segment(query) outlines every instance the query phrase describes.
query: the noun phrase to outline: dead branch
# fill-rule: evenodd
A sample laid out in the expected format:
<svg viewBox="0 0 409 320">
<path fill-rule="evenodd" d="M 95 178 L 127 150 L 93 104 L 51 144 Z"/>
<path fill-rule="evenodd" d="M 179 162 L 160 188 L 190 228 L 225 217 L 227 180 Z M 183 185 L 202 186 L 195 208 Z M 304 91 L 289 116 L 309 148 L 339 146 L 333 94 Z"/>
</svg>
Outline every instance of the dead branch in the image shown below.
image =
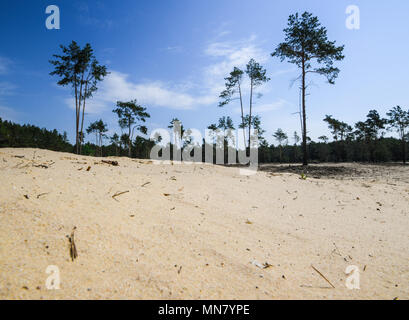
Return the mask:
<svg viewBox="0 0 409 320">
<path fill-rule="evenodd" d="M 118 201 L 116 198 L 116 197 L 129 192 L 129 190 L 121 192 L 119 192 L 115 193 L 112 197 L 114 200 Z"/>
<path fill-rule="evenodd" d="M 72 235 L 67 238 L 69 238 L 70 246 L 70 256 L 73 262 L 78 256 L 75 243 L 74 237 L 74 233 L 76 229 L 75 225 L 71 234 Z"/>
<path fill-rule="evenodd" d="M 34 167 L 38 167 L 46 169 L 48 169 L 48 166 L 43 164 L 39 164 L 37 165 L 33 165 Z"/>
<path fill-rule="evenodd" d="M 311 266 L 325 281 L 326 279 L 326 282 L 330 284 L 332 288 L 336 288 L 335 287 L 323 274 L 312 265 Z"/>
<path fill-rule="evenodd" d="M 102 164 L 103 163 L 109 164 L 113 166 L 117 166 L 120 164 L 116 161 L 106 160 L 101 160 Z"/>
<path fill-rule="evenodd" d="M 37 199 L 38 199 L 42 196 L 49 194 L 48 192 L 46 193 L 42 193 L 37 195 Z"/>
</svg>

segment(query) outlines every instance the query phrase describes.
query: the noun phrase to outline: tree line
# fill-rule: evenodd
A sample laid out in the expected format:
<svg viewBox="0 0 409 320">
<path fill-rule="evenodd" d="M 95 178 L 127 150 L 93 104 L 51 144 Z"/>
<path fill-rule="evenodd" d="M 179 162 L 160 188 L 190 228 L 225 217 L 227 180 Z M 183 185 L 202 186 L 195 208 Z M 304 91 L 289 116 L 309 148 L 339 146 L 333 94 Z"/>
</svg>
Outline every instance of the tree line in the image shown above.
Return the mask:
<svg viewBox="0 0 409 320">
<path fill-rule="evenodd" d="M 327 124 L 332 137 L 332 142 L 329 142 L 330 138 L 325 135 L 319 137 L 317 142 L 313 141 L 307 136 L 307 150 L 309 158 L 313 161 L 320 162 L 378 162 L 401 161 L 405 164 L 407 160 L 409 135 L 409 111 L 403 110 L 400 106 L 396 106 L 386 113 L 386 118 L 380 116 L 377 110 L 370 110 L 365 120 L 357 122 L 352 126 L 342 121 L 335 119 L 331 115 L 327 115 L 323 120 Z M 281 129 L 277 129 L 273 136 L 277 142 L 277 146 L 272 145 L 270 146 L 262 145 L 260 152 L 260 162 L 299 162 L 302 160 L 300 156 L 302 150 L 298 143 L 300 139 L 296 131 L 291 138 Z M 398 138 L 390 137 L 385 137 L 386 133 L 394 131 L 398 134 Z"/>
<path fill-rule="evenodd" d="M 357 122 L 353 126 L 327 115 L 323 120 L 328 126 L 330 135 L 319 136 L 316 142 L 307 136 L 307 150 L 310 161 L 315 162 L 406 162 L 408 154 L 409 128 L 409 111 L 403 110 L 400 106 L 396 106 L 386 113 L 386 117 L 381 117 L 377 110 L 370 110 L 365 120 Z M 127 121 L 121 123 L 128 131 L 120 136 L 116 133 L 111 136 L 105 135 L 109 128 L 101 119 L 90 124 L 86 131 L 95 135 L 95 143 L 89 142 L 82 145 L 82 154 L 94 156 L 124 156 L 149 159 L 152 146 L 161 141 L 161 137 L 157 137 L 152 141 L 138 135 L 134 138 L 129 138 L 129 125 L 135 123 L 133 117 L 125 110 Z M 21 125 L 0 119 L 0 147 L 23 147 L 40 148 L 66 152 L 76 152 L 76 146 L 69 143 L 66 132 L 59 134 L 56 129 L 51 131 L 31 125 Z M 298 132 L 289 134 L 278 128 L 272 136 L 276 143 L 269 144 L 264 136 L 265 132 L 261 126 L 261 118 L 256 116 L 255 126 L 259 133 L 259 163 L 300 163 L 303 159 L 303 149 Z M 214 136 L 210 144 L 211 148 L 223 146 L 225 163 L 227 163 L 229 148 L 229 142 L 241 137 L 231 136 L 231 131 L 236 129 L 232 119 L 228 116 L 219 118 L 217 123 L 209 125 L 208 129 L 221 131 L 225 136 Z M 173 118 L 168 127 L 173 130 L 178 129 L 185 142 L 179 147 L 183 150 L 192 140 L 191 131 L 185 128 L 178 118 Z M 384 136 L 389 132 L 398 132 L 398 138 Z M 171 151 L 176 142 L 172 140 L 167 146 Z M 206 143 L 203 139 L 201 147 L 205 151 Z M 138 127 L 144 132 L 145 127 L 139 123 Z M 119 101 L 117 105 L 125 105 Z M 202 161 L 206 161 L 203 153 Z M 133 107 L 133 104 L 125 104 Z"/>
<path fill-rule="evenodd" d="M 23 125 L 17 124 L 10 121 L 2 120 L 0 117 L 0 147 L 15 147 L 38 148 L 47 149 L 55 151 L 69 152 L 73 152 L 73 147 L 69 142 L 65 131 L 62 135 L 56 130 L 49 130 L 32 125 L 27 124 Z"/>
</svg>

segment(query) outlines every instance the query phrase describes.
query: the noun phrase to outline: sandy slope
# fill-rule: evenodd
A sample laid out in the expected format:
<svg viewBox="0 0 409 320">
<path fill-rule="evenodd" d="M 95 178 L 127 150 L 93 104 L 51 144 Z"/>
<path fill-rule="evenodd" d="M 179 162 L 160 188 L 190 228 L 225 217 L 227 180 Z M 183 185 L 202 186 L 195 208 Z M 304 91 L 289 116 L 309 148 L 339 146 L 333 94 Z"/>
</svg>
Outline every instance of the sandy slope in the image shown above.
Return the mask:
<svg viewBox="0 0 409 320">
<path fill-rule="evenodd" d="M 273 299 L 360 298 L 409 299 L 409 184 L 401 181 L 392 184 L 381 179 L 351 180 L 300 179 L 294 174 L 260 172 L 250 177 L 240 176 L 238 169 L 204 165 L 156 165 L 146 161 L 117 158 L 118 167 L 100 163 L 101 159 L 34 149 L 0 149 L 0 298 L 69 299 L 148 299 L 152 298 L 189 299 Z M 361 289 L 352 291 L 345 287 L 345 270 L 348 265 L 357 265 L 361 271 Z M 47 265 L 58 265 L 61 276 L 61 290 L 46 290 Z M 79 257 L 74 262 L 70 260 L 67 236 L 76 225 L 75 239 Z M 334 285 L 334 290 L 310 265 L 322 272 Z M 255 261 L 272 264 L 270 268 L 262 269 L 251 263 Z M 111 195 L 128 190 L 114 200 Z M 35 167 L 39 164 L 48 164 L 48 168 Z"/>
</svg>

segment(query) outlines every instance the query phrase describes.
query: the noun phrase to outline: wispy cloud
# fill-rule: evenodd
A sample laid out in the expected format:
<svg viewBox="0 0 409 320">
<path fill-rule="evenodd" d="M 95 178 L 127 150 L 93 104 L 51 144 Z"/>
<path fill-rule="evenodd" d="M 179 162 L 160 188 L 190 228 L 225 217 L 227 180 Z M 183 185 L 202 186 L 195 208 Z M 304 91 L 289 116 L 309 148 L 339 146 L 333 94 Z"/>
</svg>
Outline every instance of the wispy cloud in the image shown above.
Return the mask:
<svg viewBox="0 0 409 320">
<path fill-rule="evenodd" d="M 276 71 L 269 75 L 270 77 L 271 78 L 280 76 L 291 73 L 295 73 L 297 70 L 297 68 L 295 67 L 287 69 L 285 69 Z"/>
<path fill-rule="evenodd" d="M 9 95 L 13 94 L 13 92 L 16 87 L 16 86 L 9 82 L 3 81 L 1 82 L 0 83 L 0 99 L 3 96 Z"/>
<path fill-rule="evenodd" d="M 183 47 L 181 46 L 176 45 L 174 46 L 169 46 L 164 49 L 166 51 L 175 53 L 179 53 L 183 51 Z"/>
<path fill-rule="evenodd" d="M 111 28 L 113 25 L 113 21 L 110 19 L 103 19 L 99 18 L 92 14 L 93 10 L 90 10 L 88 4 L 84 2 L 81 2 L 77 7 L 78 12 L 78 16 L 77 16 L 80 22 L 86 25 L 93 26 L 100 28 Z M 102 10 L 106 9 L 105 8 L 103 4 L 104 3 L 96 2 L 97 6 L 97 9 Z"/>
<path fill-rule="evenodd" d="M 263 104 L 257 105 L 259 104 L 255 104 L 253 108 L 254 113 L 257 114 L 267 113 L 272 111 L 276 111 L 287 107 L 291 107 L 294 105 L 293 104 L 284 99 L 279 99 L 270 103 Z M 241 108 L 235 108 L 234 111 L 237 115 L 241 112 Z"/>
<path fill-rule="evenodd" d="M 242 40 L 238 41 L 220 41 L 214 42 L 209 44 L 205 50 L 205 54 L 211 57 L 218 58 L 222 58 L 222 60 L 214 66 L 219 67 L 223 67 L 223 69 L 217 72 L 224 72 L 231 69 L 233 66 L 242 67 L 252 58 L 253 58 L 259 62 L 263 63 L 269 58 L 268 52 L 265 51 L 256 44 L 256 36 L 253 35 L 247 39 Z M 217 70 L 214 67 L 213 70 Z"/>
<path fill-rule="evenodd" d="M 15 111 L 11 108 L 4 105 L 0 105 L 0 118 L 6 120 L 17 121 L 20 113 Z M 3 101 L 4 97 L 14 94 L 14 90 L 16 86 L 10 82 L 6 81 L 0 81 L 0 101 Z M 10 67 L 13 61 L 5 57 L 0 57 L 0 75 L 6 74 L 10 72 Z"/>
<path fill-rule="evenodd" d="M 232 31 L 230 31 L 224 30 L 226 31 L 222 31 L 218 33 L 217 37 L 219 38 L 224 37 L 232 33 L 230 32 Z"/>
<path fill-rule="evenodd" d="M 2 120 L 7 120 L 15 122 L 18 121 L 20 114 L 20 113 L 16 111 L 11 108 L 4 106 L 0 106 L 0 118 L 4 119 Z"/>
<path fill-rule="evenodd" d="M 0 55 L 0 74 L 6 74 L 9 70 L 9 68 L 12 63 L 13 62 L 9 59 L 5 57 L 1 57 Z"/>
<path fill-rule="evenodd" d="M 257 38 L 254 34 L 248 38 L 236 41 L 216 41 L 209 44 L 205 50 L 205 54 L 215 61 L 204 68 L 204 78 L 209 89 L 214 94 L 219 94 L 224 88 L 225 77 L 236 67 L 244 70 L 249 60 L 253 58 L 258 62 L 262 64 L 266 63 L 269 57 L 269 53 L 262 48 L 257 43 Z M 264 85 L 258 89 L 258 92 L 265 93 L 269 91 L 268 86 Z M 248 84 L 246 80 L 243 81 L 243 93 L 247 93 Z"/>
</svg>

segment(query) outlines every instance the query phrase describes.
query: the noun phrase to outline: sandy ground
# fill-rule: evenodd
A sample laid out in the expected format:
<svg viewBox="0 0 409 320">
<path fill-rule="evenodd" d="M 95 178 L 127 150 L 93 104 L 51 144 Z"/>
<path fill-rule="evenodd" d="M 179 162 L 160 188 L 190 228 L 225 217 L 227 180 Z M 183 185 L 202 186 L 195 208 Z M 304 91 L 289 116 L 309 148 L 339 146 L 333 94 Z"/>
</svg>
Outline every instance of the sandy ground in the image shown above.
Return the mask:
<svg viewBox="0 0 409 320">
<path fill-rule="evenodd" d="M 238 169 L 199 164 L 156 165 L 149 161 L 121 158 L 109 158 L 119 162 L 119 167 L 101 163 L 101 159 L 34 149 L 0 149 L 0 299 L 330 299 L 409 299 L 409 167 L 389 170 L 400 174 L 357 177 L 346 175 L 336 177 L 316 176 L 301 180 L 299 174 L 265 168 L 252 177 L 241 176 Z M 346 267 L 356 265 L 360 271 L 360 290 L 346 289 Z M 50 264 L 59 267 L 61 281 L 59 290 L 46 289 L 47 268 Z M 71 262 L 68 237 L 74 227 L 78 258 Z M 312 266 L 331 282 L 333 288 Z M 116 193 L 130 191 L 113 198 Z"/>
</svg>

